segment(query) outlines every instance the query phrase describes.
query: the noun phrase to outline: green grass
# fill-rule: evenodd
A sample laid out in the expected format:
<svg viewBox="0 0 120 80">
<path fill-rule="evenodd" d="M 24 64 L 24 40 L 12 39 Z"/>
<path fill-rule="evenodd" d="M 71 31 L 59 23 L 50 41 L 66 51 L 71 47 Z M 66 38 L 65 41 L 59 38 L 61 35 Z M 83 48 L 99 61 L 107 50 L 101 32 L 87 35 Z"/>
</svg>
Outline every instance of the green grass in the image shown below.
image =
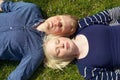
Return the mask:
<svg viewBox="0 0 120 80">
<path fill-rule="evenodd" d="M 42 8 L 42 12 L 43 12 L 45 17 L 48 16 L 48 17 L 59 14 L 69 14 L 74 15 L 80 18 L 84 18 L 83 17 L 91 15 L 103 10 L 108 9 L 113 7 L 118 6 L 120 5 L 120 0 L 23 0 L 27 2 L 32 2 L 36 4 L 40 7 Z M 76 65 L 72 64 L 70 64 L 66 69 L 65 67 L 64 71 L 54 70 L 52 70 L 48 68 L 44 68 L 42 63 L 41 65 L 32 76 L 30 79 L 31 80 L 83 80 L 83 79 L 78 72 Z M 19 63 L 17 62 L 1 61 L 0 62 L 0 80 L 5 80 L 10 73 L 10 72 L 14 70 Z"/>
</svg>

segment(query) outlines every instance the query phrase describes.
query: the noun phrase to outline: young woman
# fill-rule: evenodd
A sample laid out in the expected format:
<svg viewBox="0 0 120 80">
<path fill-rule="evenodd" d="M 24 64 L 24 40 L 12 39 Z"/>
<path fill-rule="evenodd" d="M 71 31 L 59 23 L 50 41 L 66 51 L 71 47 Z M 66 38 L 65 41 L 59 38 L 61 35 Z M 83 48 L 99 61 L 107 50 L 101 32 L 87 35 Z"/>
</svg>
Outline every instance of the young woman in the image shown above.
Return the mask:
<svg viewBox="0 0 120 80">
<path fill-rule="evenodd" d="M 61 69 L 71 62 L 73 59 L 77 59 L 76 63 L 77 63 L 79 71 L 86 79 L 87 80 L 91 79 L 92 80 L 119 80 L 120 78 L 120 74 L 116 72 L 114 72 L 116 67 L 117 68 L 120 67 L 120 58 L 119 60 L 120 52 L 120 48 L 119 50 L 120 44 L 120 35 L 119 37 L 120 31 L 120 26 L 109 27 L 104 25 L 94 25 L 92 26 L 84 28 L 86 29 L 81 30 L 77 36 L 71 40 L 71 39 L 63 37 L 60 37 L 48 38 L 45 43 L 44 46 L 45 56 L 46 54 L 45 64 L 49 67 L 53 68 L 54 69 Z"/>
<path fill-rule="evenodd" d="M 44 31 L 46 34 L 52 34 L 62 36 L 68 36 L 74 33 L 76 29 L 78 26 L 76 18 L 73 17 L 69 15 L 60 15 L 52 17 L 49 18 L 45 20 L 42 15 L 42 14 L 39 9 L 35 4 L 22 2 L 13 2 L 5 0 L 6 1 L 0 0 L 0 11 L 4 12 L 2 13 L 0 13 L 0 31 L 1 35 L 0 40 L 0 60 L 15 60 L 20 62 L 20 63 L 14 71 L 8 76 L 8 80 L 26 80 L 30 77 L 40 64 L 44 57 L 42 48 L 43 38 L 45 34 L 44 35 Z M 114 17 L 112 18 L 111 19 L 109 14 L 107 16 L 104 12 L 103 12 L 99 15 L 98 19 L 101 15 L 100 21 L 102 21 L 102 19 L 104 24 L 104 19 L 105 17 L 104 15 L 106 15 L 106 16 L 106 18 L 110 18 L 110 20 L 108 21 L 108 25 L 110 21 L 114 19 Z M 93 23 L 94 20 L 95 19 L 91 20 L 90 25 L 96 23 Z M 79 21 L 83 23 L 87 21 L 82 20 L 84 21 Z M 110 13 L 112 12 L 106 11 L 108 13 Z M 107 22 L 106 20 L 105 23 Z M 99 23 L 99 20 L 98 21 Z"/>
<path fill-rule="evenodd" d="M 120 52 L 120 48 L 119 50 L 120 44 L 120 38 L 119 33 L 120 35 L 120 29 L 119 20 L 113 20 L 118 23 L 116 23 L 111 26 L 98 24 L 98 23 L 95 25 L 89 25 L 89 27 L 87 27 L 87 24 L 83 29 L 79 28 L 75 35 L 76 36 L 72 39 L 71 39 L 64 37 L 52 36 L 50 35 L 45 38 L 44 45 L 44 50 L 46 58 L 45 59 L 45 64 L 49 67 L 55 69 L 61 69 L 65 67 L 74 59 L 77 59 L 76 62 L 77 65 L 80 73 L 83 75 L 86 80 L 119 80 L 120 78 L 120 73 L 119 69 L 120 65 L 120 58 L 119 60 Z M 118 7 L 111 10 L 109 11 L 111 12 L 117 10 L 119 15 L 120 8 Z M 90 20 L 89 16 L 87 19 L 83 19 L 83 21 L 87 22 L 86 21 L 88 18 Z M 114 17 L 116 17 L 115 16 L 111 15 Z M 117 15 L 117 17 L 120 16 L 118 15 Z M 117 26 L 112 26 L 115 25 Z"/>
</svg>

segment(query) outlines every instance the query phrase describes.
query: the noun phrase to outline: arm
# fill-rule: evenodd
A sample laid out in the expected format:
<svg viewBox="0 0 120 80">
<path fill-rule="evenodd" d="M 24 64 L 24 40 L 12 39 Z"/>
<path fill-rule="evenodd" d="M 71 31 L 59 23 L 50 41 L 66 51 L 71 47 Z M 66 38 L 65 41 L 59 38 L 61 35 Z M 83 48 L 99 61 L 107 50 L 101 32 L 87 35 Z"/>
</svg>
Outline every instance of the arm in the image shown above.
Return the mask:
<svg viewBox="0 0 120 80">
<path fill-rule="evenodd" d="M 32 7 L 37 7 L 35 4 L 31 3 L 29 3 L 21 1 L 17 2 L 7 1 L 3 1 L 1 4 L 1 10 L 6 13 L 11 12 L 20 11 L 18 12 L 23 11 L 26 9 L 28 9 Z"/>
<path fill-rule="evenodd" d="M 88 26 L 96 24 L 109 25 L 116 24 L 116 23 L 120 16 L 120 7 L 116 7 L 111 9 L 105 10 L 103 11 L 91 16 L 86 17 L 82 19 L 81 19 L 78 21 L 80 28 L 88 27 Z"/>
<path fill-rule="evenodd" d="M 111 21 L 112 20 L 107 10 L 100 12 L 94 15 L 90 16 L 84 18 L 79 20 L 79 22 L 78 22 L 80 27 L 83 28 L 87 27 L 91 25 L 97 24 L 108 25 Z"/>
<path fill-rule="evenodd" d="M 39 22 L 37 21 L 43 18 L 41 13 L 39 9 L 35 4 L 23 2 L 22 1 L 20 2 L 10 2 L 4 1 L 6 2 L 3 2 L 1 6 L 2 6 L 3 13 L 0 13 L 0 25 L 3 26 L 16 26 L 14 25 L 19 26 L 27 26 L 31 27 L 32 26 L 37 22 Z"/>
<path fill-rule="evenodd" d="M 22 59 L 20 63 L 17 67 L 9 76 L 7 80 L 28 80 L 33 73 L 38 67 L 42 61 L 43 59 L 43 55 L 39 55 L 41 54 L 38 55 L 33 57 L 33 55 L 31 56 L 28 55 Z"/>
<path fill-rule="evenodd" d="M 113 69 L 99 68 L 88 67 L 84 67 L 80 69 L 79 70 L 81 74 L 82 76 L 83 74 L 83 77 L 87 80 L 118 80 L 119 77 L 120 79 L 120 69 L 116 70 L 118 69 Z M 118 72 L 118 70 L 119 70 L 119 71 Z"/>
</svg>

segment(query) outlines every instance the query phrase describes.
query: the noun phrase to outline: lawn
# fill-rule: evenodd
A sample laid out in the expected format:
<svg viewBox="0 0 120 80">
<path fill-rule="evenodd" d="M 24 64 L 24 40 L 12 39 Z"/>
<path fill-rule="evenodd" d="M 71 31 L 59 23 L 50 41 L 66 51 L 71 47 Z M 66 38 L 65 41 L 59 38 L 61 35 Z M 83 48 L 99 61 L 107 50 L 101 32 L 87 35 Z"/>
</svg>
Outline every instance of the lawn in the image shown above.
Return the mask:
<svg viewBox="0 0 120 80">
<path fill-rule="evenodd" d="M 25 0 L 23 1 L 35 3 L 36 4 L 41 8 L 45 18 L 59 14 L 69 14 L 74 15 L 80 18 L 84 18 L 83 17 L 91 15 L 103 10 L 108 9 L 113 7 L 118 6 L 120 5 L 120 0 Z M 62 71 L 56 70 L 52 70 L 48 68 L 44 68 L 42 63 L 40 66 L 32 76 L 29 80 L 84 80 L 80 75 L 78 72 L 76 65 L 73 63 L 71 64 L 66 68 Z M 6 80 L 7 76 L 9 75 L 12 70 L 14 70 L 19 63 L 17 62 L 4 61 L 0 61 L 0 80 Z"/>
</svg>

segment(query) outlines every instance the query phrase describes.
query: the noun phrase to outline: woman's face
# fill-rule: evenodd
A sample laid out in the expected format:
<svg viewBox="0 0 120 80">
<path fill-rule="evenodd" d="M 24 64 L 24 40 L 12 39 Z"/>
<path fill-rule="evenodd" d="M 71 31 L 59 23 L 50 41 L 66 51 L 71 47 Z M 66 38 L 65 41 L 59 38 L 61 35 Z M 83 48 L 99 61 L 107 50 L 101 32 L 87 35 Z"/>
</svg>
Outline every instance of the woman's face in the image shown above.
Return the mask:
<svg viewBox="0 0 120 80">
<path fill-rule="evenodd" d="M 70 35 L 75 32 L 76 28 L 73 26 L 73 22 L 74 22 L 70 16 L 60 15 L 56 16 L 54 16 L 47 19 L 44 23 L 46 28 L 45 32 L 48 34 L 52 34 L 65 36 L 66 34 L 70 34 Z"/>
<path fill-rule="evenodd" d="M 75 49 L 77 49 L 76 46 L 71 39 L 63 37 L 56 37 L 58 38 L 53 38 L 48 41 L 46 45 L 46 51 L 49 53 L 47 54 L 58 58 L 65 58 L 70 57 L 68 58 L 73 57 L 74 57 L 77 50 Z"/>
</svg>

